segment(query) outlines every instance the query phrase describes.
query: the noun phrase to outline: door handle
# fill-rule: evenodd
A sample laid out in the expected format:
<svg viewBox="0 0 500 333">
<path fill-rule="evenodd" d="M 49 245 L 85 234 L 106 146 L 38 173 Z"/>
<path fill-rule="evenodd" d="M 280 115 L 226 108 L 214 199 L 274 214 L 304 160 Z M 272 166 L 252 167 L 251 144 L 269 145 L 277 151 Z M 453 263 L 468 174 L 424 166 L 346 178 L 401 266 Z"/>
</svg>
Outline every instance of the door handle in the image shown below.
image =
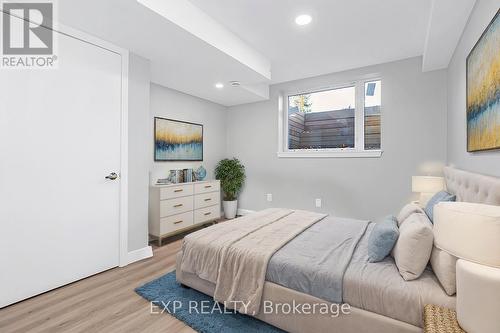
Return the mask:
<svg viewBox="0 0 500 333">
<path fill-rule="evenodd" d="M 106 175 L 105 179 L 114 180 L 116 180 L 118 177 L 117 173 L 113 172 L 111 172 L 107 177 Z"/>
</svg>

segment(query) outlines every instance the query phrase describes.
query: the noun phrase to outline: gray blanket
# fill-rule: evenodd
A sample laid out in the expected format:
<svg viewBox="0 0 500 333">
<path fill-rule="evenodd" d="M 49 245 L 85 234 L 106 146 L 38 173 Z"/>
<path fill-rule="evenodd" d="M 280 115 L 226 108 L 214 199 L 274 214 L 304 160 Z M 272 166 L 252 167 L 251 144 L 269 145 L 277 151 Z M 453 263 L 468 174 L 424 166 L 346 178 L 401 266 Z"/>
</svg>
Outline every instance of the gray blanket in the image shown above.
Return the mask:
<svg viewBox="0 0 500 333">
<path fill-rule="evenodd" d="M 334 303 L 342 303 L 343 278 L 357 245 L 365 232 L 369 222 L 335 217 L 326 217 L 303 232 L 283 247 L 272 256 L 267 267 L 266 280 Z"/>
</svg>

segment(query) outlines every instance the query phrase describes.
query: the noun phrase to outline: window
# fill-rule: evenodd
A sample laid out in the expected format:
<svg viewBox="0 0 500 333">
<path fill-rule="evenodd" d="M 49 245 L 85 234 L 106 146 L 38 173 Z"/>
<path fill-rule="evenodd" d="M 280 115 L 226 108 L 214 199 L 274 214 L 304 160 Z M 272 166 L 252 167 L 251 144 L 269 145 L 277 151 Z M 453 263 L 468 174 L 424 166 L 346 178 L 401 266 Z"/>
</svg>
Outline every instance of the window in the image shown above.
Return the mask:
<svg viewBox="0 0 500 333">
<path fill-rule="evenodd" d="M 375 81 L 365 82 L 364 95 L 364 150 L 380 150 L 381 146 L 381 116 L 380 112 L 381 106 L 381 80 Z"/>
<path fill-rule="evenodd" d="M 287 111 L 280 128 L 280 157 L 310 157 L 349 156 L 381 156 L 381 80 L 376 80 L 356 82 L 336 88 L 297 94 L 287 94 L 280 112 Z"/>
</svg>

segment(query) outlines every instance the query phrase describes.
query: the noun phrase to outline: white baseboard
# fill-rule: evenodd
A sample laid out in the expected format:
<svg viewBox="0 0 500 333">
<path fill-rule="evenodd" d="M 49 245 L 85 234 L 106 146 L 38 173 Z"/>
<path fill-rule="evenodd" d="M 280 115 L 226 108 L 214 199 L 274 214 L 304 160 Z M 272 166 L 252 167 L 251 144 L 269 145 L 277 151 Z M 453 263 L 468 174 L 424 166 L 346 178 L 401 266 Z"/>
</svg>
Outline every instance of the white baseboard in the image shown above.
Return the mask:
<svg viewBox="0 0 500 333">
<path fill-rule="evenodd" d="M 127 261 L 126 265 L 145 259 L 153 256 L 152 247 L 150 246 L 146 246 L 146 247 L 132 251 L 128 252 L 127 257 Z"/>
<path fill-rule="evenodd" d="M 238 209 L 237 211 L 237 215 L 241 215 L 242 216 L 247 215 L 256 211 L 252 210 L 242 209 Z"/>
</svg>

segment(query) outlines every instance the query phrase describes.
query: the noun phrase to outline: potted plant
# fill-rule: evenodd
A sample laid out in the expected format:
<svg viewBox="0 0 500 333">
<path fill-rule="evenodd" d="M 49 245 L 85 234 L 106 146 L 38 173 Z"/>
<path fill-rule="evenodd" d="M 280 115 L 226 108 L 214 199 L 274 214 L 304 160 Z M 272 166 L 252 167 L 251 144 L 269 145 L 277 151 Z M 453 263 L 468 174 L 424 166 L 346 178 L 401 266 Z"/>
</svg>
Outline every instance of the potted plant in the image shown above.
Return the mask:
<svg viewBox="0 0 500 333">
<path fill-rule="evenodd" d="M 216 165 L 215 174 L 216 179 L 220 180 L 223 193 L 223 206 L 224 214 L 227 219 L 232 219 L 236 216 L 237 210 L 237 199 L 239 192 L 240 192 L 245 180 L 245 169 L 238 159 L 235 158 L 231 159 L 223 159 Z"/>
</svg>

